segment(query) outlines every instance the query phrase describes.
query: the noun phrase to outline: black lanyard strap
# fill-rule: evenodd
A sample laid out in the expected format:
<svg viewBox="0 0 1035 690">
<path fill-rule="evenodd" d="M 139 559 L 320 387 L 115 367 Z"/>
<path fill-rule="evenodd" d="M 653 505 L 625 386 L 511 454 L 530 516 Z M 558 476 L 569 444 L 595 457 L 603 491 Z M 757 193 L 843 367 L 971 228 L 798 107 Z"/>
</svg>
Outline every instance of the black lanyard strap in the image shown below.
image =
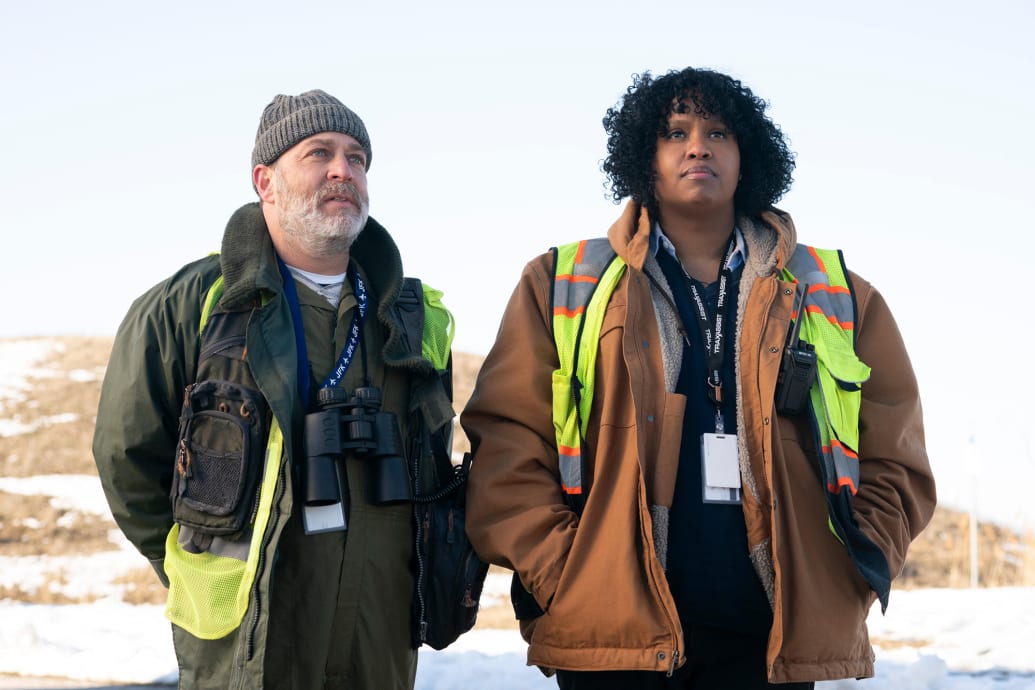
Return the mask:
<svg viewBox="0 0 1035 690">
<path fill-rule="evenodd" d="M 721 412 L 723 380 L 722 371 L 724 356 L 724 343 L 727 329 L 726 318 L 726 300 L 732 273 L 729 267 L 730 260 L 736 250 L 737 241 L 734 233 L 731 239 L 722 263 L 718 281 L 718 292 L 715 310 L 714 320 L 710 319 L 704 296 L 695 281 L 683 271 L 684 279 L 696 309 L 697 321 L 705 346 L 708 375 L 707 382 L 707 395 L 716 409 L 716 431 L 722 433 L 723 423 Z"/>
</svg>

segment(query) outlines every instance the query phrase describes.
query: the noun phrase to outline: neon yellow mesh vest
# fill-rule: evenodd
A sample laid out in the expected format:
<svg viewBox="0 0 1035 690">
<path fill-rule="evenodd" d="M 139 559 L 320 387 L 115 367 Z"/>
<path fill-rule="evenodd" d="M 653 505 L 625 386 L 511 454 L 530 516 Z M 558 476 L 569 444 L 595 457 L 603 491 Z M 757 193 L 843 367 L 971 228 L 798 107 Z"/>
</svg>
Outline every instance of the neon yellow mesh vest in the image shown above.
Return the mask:
<svg viewBox="0 0 1035 690">
<path fill-rule="evenodd" d="M 170 583 L 165 612 L 169 620 L 196 637 L 209 640 L 225 637 L 239 627 L 249 604 L 249 596 L 261 563 L 264 538 L 269 527 L 276 489 L 280 479 L 280 464 L 284 448 L 283 432 L 273 416 L 266 445 L 265 462 L 257 505 L 248 531 L 234 547 L 221 553 L 219 548 L 198 553 L 185 550 L 179 543 L 180 525 L 174 524 L 166 539 L 165 570 Z M 439 371 L 447 369 L 454 331 L 453 317 L 441 302 L 442 293 L 422 284 L 423 298 L 422 329 L 420 351 Z M 203 306 L 199 328 L 204 343 L 205 328 L 223 292 L 223 276 L 219 275 L 209 290 Z"/>
<path fill-rule="evenodd" d="M 266 446 L 265 461 L 257 506 L 248 533 L 241 539 L 242 549 L 223 551 L 218 547 L 198 553 L 187 550 L 179 543 L 180 525 L 174 523 L 166 539 L 165 568 L 169 583 L 165 617 L 197 638 L 209 640 L 222 638 L 238 628 L 248 607 L 250 591 L 259 567 L 265 534 L 268 527 L 276 488 L 280 478 L 279 467 L 283 450 L 283 435 L 277 420 L 273 416 Z M 206 325 L 223 292 L 223 278 L 220 274 L 206 295 L 199 326 L 199 333 L 204 334 Z"/>
</svg>

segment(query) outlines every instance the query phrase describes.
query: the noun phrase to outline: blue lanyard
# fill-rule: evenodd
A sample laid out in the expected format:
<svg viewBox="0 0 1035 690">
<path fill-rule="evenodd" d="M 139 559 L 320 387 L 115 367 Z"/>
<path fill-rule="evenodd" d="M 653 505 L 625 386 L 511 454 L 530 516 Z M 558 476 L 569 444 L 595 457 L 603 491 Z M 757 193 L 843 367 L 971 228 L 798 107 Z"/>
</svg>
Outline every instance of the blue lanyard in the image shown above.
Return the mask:
<svg viewBox="0 0 1035 690">
<path fill-rule="evenodd" d="M 278 255 L 277 259 L 284 286 L 284 292 L 290 309 L 295 337 L 298 363 L 297 375 L 300 397 L 307 410 L 311 404 L 310 391 L 311 365 L 308 358 L 299 299 L 293 275 Z M 340 383 L 351 364 L 360 342 L 361 327 L 366 315 L 368 306 L 368 295 L 363 280 L 350 261 L 348 276 L 353 284 L 357 300 L 357 308 L 354 312 L 346 344 L 330 374 L 325 379 L 320 388 L 334 387 Z"/>
</svg>

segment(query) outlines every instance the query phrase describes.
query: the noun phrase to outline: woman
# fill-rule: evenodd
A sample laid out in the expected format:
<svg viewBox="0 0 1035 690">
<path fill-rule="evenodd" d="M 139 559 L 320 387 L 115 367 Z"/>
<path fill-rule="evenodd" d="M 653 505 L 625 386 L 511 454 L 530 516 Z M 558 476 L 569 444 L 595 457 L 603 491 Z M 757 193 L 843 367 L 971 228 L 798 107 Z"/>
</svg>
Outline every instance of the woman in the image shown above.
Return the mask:
<svg viewBox="0 0 1035 690">
<path fill-rule="evenodd" d="M 828 476 L 816 449 L 829 450 L 814 430 L 827 421 L 821 411 L 776 409 L 775 396 L 798 289 L 788 266 L 798 245 L 791 217 L 773 206 L 790 187 L 794 161 L 781 132 L 765 114 L 765 103 L 737 80 L 714 71 L 690 68 L 655 77 L 637 76 L 620 104 L 607 112 L 608 156 L 604 165 L 616 201 L 630 198 L 606 239 L 626 267 L 610 298 L 597 341 L 592 406 L 582 447 L 584 504 L 564 500 L 558 446 L 551 418 L 553 374 L 559 363 L 552 327 L 556 275 L 553 252 L 529 262 L 503 316 L 496 344 L 487 357 L 462 421 L 475 453 L 469 492 L 468 533 L 481 558 L 516 571 L 515 600 L 531 663 L 557 673 L 559 688 L 769 688 L 811 688 L 816 680 L 873 676 L 873 659 L 865 624 L 867 612 L 878 595 L 885 605 L 891 574 L 900 572 L 908 544 L 928 522 L 935 506 L 934 484 L 924 446 L 919 393 L 901 337 L 882 296 L 854 273 L 843 279 L 857 317 L 837 320 L 852 359 L 871 367 L 852 428 L 858 437 L 843 475 Z M 801 317 L 815 309 L 810 296 Z"/>
</svg>

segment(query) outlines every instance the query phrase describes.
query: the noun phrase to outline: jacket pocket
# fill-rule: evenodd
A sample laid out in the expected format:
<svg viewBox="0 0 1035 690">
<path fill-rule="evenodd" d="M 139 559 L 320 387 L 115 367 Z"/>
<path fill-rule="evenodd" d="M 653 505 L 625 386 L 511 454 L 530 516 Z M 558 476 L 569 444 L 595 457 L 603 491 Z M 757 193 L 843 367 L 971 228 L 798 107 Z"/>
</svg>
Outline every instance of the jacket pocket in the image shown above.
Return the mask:
<svg viewBox="0 0 1035 690">
<path fill-rule="evenodd" d="M 267 430 L 268 408 L 260 393 L 232 381 L 206 380 L 188 386 L 185 392 L 171 493 L 174 521 L 203 534 L 233 538 L 247 527 L 257 499 Z"/>
</svg>

